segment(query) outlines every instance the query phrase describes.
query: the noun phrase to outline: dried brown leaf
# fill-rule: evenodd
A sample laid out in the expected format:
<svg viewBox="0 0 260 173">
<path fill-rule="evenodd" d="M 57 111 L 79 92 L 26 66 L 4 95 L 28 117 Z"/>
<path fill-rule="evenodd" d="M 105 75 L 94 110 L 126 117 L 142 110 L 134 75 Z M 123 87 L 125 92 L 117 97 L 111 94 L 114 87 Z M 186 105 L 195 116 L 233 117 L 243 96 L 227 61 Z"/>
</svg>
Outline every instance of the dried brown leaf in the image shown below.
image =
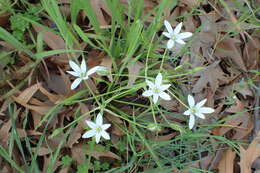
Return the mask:
<svg viewBox="0 0 260 173">
<path fill-rule="evenodd" d="M 236 104 L 231 106 L 227 111 L 227 112 L 236 113 L 242 112 L 242 115 L 238 115 L 226 121 L 225 121 L 224 125 L 229 127 L 222 127 L 219 132 L 220 132 L 220 136 L 222 136 L 232 129 L 236 130 L 235 131 L 235 133 L 232 138 L 235 139 L 242 139 L 250 133 L 253 127 L 253 125 L 252 121 L 248 112 L 244 112 L 244 104 L 238 99 L 236 99 Z"/>
<path fill-rule="evenodd" d="M 186 5 L 191 9 L 193 8 L 197 8 L 200 3 L 200 1 L 196 0 L 181 0 L 180 2 Z"/>
<path fill-rule="evenodd" d="M 78 143 L 78 139 L 82 138 L 81 137 L 81 135 L 84 130 L 79 124 L 72 130 L 72 133 L 71 131 L 70 135 L 67 142 L 68 147 L 72 148 L 75 143 Z"/>
<path fill-rule="evenodd" d="M 227 76 L 222 70 L 219 66 L 219 61 L 217 61 L 212 64 L 208 66 L 201 72 L 194 76 L 200 76 L 199 80 L 196 83 L 193 88 L 192 92 L 197 93 L 201 91 L 205 88 L 207 88 L 207 84 L 209 84 L 213 92 L 215 92 L 219 86 L 220 81 L 226 81 L 228 80 Z"/>
<path fill-rule="evenodd" d="M 121 157 L 120 157 L 112 152 L 110 151 L 102 152 L 96 151 L 92 151 L 87 149 L 86 151 L 86 155 L 87 154 L 93 157 L 98 160 L 101 158 L 99 157 L 107 157 L 112 159 L 121 160 Z"/>
<path fill-rule="evenodd" d="M 62 37 L 52 32 L 46 31 L 45 32 L 44 28 L 36 25 L 32 25 L 35 31 L 38 33 L 42 32 L 43 34 L 43 39 L 48 46 L 52 49 L 54 50 L 61 49 L 65 49 L 66 47 L 65 42 L 62 38 Z"/>
<path fill-rule="evenodd" d="M 108 23 L 104 15 L 102 10 L 104 10 L 107 14 L 111 14 L 110 10 L 107 8 L 106 3 L 102 0 L 94 0 L 90 1 L 91 3 L 91 5 L 99 23 L 101 28 L 104 28 L 108 26 Z"/>
<path fill-rule="evenodd" d="M 50 106 L 46 106 L 48 105 L 44 106 L 37 106 L 26 104 L 24 104 L 22 100 L 17 99 L 17 97 L 13 96 L 12 97 L 16 102 L 20 104 L 26 108 L 34 111 L 40 114 L 40 115 L 44 115 L 45 114 L 53 107 Z"/>
<path fill-rule="evenodd" d="M 101 62 L 100 66 L 103 66 L 107 68 L 109 72 L 108 79 L 112 82 L 113 81 L 112 72 L 112 67 L 113 59 L 110 57 L 104 57 Z"/>
<path fill-rule="evenodd" d="M 128 86 L 132 86 L 137 78 L 139 74 L 140 70 L 145 66 L 140 62 L 138 61 L 133 64 L 127 67 L 128 69 L 129 76 L 127 77 L 129 78 L 128 82 Z"/>
<path fill-rule="evenodd" d="M 231 58 L 234 63 L 239 66 L 242 70 L 246 71 L 247 70 L 245 66 L 245 64 L 242 58 L 241 51 L 240 52 L 236 45 L 240 43 L 240 41 L 234 38 L 226 38 L 217 43 L 216 47 L 216 51 L 214 53 L 215 56 L 224 58 L 227 57 Z"/>
<path fill-rule="evenodd" d="M 221 160 L 218 165 L 219 172 L 222 173 L 232 173 L 234 172 L 233 168 L 234 170 L 234 161 L 236 154 L 235 152 L 230 149 L 228 149 L 224 154 Z"/>
<path fill-rule="evenodd" d="M 10 133 L 9 135 L 9 131 L 11 127 L 11 118 L 10 120 L 4 123 L 0 130 L 0 143 L 6 143 L 8 140 Z"/>
<path fill-rule="evenodd" d="M 43 156 L 51 153 L 51 150 L 47 148 L 43 147 L 42 147 L 38 150 L 37 155 L 39 156 Z M 32 150 L 34 153 L 37 149 L 36 148 L 32 148 Z"/>
<path fill-rule="evenodd" d="M 241 145 L 240 148 L 240 161 L 239 163 L 241 170 L 242 173 L 251 173 L 251 166 L 254 161 L 259 157 L 260 157 L 260 132 L 258 132 L 258 133 L 254 140 L 252 141 L 247 149 L 244 149 Z"/>
<path fill-rule="evenodd" d="M 260 66 L 259 58 L 260 42 L 258 38 L 249 38 L 248 42 L 245 45 L 245 47 L 243 51 L 243 58 L 245 59 L 246 65 L 250 71 L 251 68 L 252 69 L 254 69 Z"/>
<path fill-rule="evenodd" d="M 35 84 L 31 86 L 23 91 L 22 92 L 17 98 L 16 96 L 16 101 L 24 104 L 27 104 L 29 101 L 38 90 L 40 88 L 40 84 L 38 83 L 36 84 Z"/>
</svg>

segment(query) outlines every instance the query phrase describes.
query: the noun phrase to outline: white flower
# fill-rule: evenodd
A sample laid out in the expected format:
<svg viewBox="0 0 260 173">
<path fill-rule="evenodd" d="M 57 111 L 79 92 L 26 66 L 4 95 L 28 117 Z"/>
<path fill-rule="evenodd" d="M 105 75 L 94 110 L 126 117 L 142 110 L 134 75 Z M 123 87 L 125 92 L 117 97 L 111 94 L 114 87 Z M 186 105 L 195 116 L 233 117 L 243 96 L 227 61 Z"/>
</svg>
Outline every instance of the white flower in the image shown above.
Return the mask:
<svg viewBox="0 0 260 173">
<path fill-rule="evenodd" d="M 193 97 L 194 96 L 188 95 L 188 99 L 189 109 L 182 114 L 186 115 L 190 115 L 189 124 L 189 128 L 192 129 L 194 127 L 195 123 L 195 116 L 199 117 L 200 118 L 205 119 L 204 113 L 205 114 L 213 113 L 214 111 L 215 110 L 209 107 L 204 107 L 202 106 L 206 103 L 207 99 L 205 99 L 199 102 L 195 105 L 195 101 Z"/>
<path fill-rule="evenodd" d="M 97 116 L 96 121 L 96 123 L 86 120 L 85 123 L 86 121 L 87 125 L 92 129 L 83 134 L 82 138 L 89 138 L 95 136 L 96 143 L 99 143 L 101 136 L 107 140 L 111 139 L 110 138 L 109 134 L 105 131 L 112 125 L 110 124 L 103 124 L 103 118 L 100 112 Z"/>
<path fill-rule="evenodd" d="M 186 43 L 182 40 L 188 38 L 192 36 L 192 33 L 188 32 L 186 32 L 180 33 L 182 27 L 182 23 L 179 23 L 173 31 L 173 29 L 171 25 L 168 21 L 167 22 L 165 19 L 164 24 L 168 32 L 163 32 L 162 34 L 168 38 L 169 38 L 168 42 L 167 43 L 167 48 L 170 49 L 174 47 L 175 42 L 179 43 L 180 44 L 184 44 Z"/>
<path fill-rule="evenodd" d="M 155 82 L 155 83 L 150 82 L 152 81 L 146 80 L 147 85 L 149 86 L 149 90 L 146 90 L 142 95 L 146 97 L 153 96 L 153 102 L 155 103 L 157 102 L 159 97 L 160 97 L 165 100 L 171 100 L 171 98 L 167 93 L 163 92 L 171 86 L 170 84 L 162 85 L 162 76 L 160 72 L 156 77 Z"/>
<path fill-rule="evenodd" d="M 71 90 L 75 89 L 81 82 L 83 80 L 87 80 L 91 74 L 96 73 L 94 72 L 104 71 L 104 69 L 105 67 L 100 66 L 96 66 L 92 68 L 87 71 L 87 69 L 86 64 L 84 59 L 83 59 L 80 66 L 75 63 L 75 62 L 70 60 L 69 63 L 70 67 L 75 71 L 68 71 L 66 72 L 76 77 L 78 77 L 79 78 L 75 79 L 71 86 Z"/>
</svg>

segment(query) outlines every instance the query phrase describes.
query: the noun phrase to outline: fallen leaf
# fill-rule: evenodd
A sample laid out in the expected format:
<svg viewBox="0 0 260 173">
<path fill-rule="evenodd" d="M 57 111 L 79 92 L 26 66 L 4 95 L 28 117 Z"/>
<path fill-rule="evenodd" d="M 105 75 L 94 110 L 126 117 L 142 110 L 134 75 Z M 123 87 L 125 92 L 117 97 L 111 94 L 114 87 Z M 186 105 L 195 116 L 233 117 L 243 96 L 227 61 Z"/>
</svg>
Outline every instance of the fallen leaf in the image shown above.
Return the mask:
<svg viewBox="0 0 260 173">
<path fill-rule="evenodd" d="M 246 99 L 247 96 L 253 96 L 253 93 L 249 87 L 247 82 L 246 82 L 242 79 L 240 82 L 236 83 L 233 85 L 233 89 L 235 90 L 241 94 L 242 94 L 245 99 Z"/>
<path fill-rule="evenodd" d="M 239 115 L 236 116 L 226 121 L 225 121 L 224 125 L 230 126 L 228 127 L 221 127 L 219 133 L 220 131 L 220 136 L 222 136 L 232 129 L 236 132 L 235 133 L 232 137 L 232 139 L 242 139 L 250 133 L 253 127 L 253 125 L 252 121 L 248 112 L 243 112 L 244 111 L 244 104 L 238 99 L 236 99 L 236 104 L 231 106 L 227 111 L 227 112 L 234 113 L 238 113 Z M 241 112 L 243 113 L 239 114 L 239 112 Z"/>
<path fill-rule="evenodd" d="M 200 3 L 200 1 L 196 0 L 181 0 L 180 2 L 186 5 L 191 9 L 193 8 L 197 8 Z"/>
<path fill-rule="evenodd" d="M 1 144 L 6 143 L 6 145 L 9 138 L 9 134 L 10 135 L 9 131 L 11 127 L 11 118 L 9 121 L 4 123 L 0 130 L 0 142 L 3 143 Z"/>
<path fill-rule="evenodd" d="M 38 83 L 36 84 L 35 84 L 31 86 L 23 91 L 22 92 L 17 98 L 16 96 L 16 101 L 24 104 L 27 104 L 28 102 L 38 90 L 40 88 L 40 84 Z"/>
<path fill-rule="evenodd" d="M 17 99 L 17 97 L 13 96 L 12 97 L 16 102 L 20 104 L 26 108 L 34 111 L 40 114 L 40 115 L 44 115 L 45 114 L 53 107 L 50 106 L 46 106 L 48 105 L 44 106 L 37 106 L 26 104 L 24 104 L 22 100 Z"/>
<path fill-rule="evenodd" d="M 234 171 L 233 172 L 234 166 L 234 160 L 236 155 L 235 151 L 233 151 L 230 149 L 228 149 L 224 154 L 222 157 L 222 158 L 218 165 L 218 169 L 220 173 L 233 173 Z"/>
<path fill-rule="evenodd" d="M 245 60 L 246 64 L 246 65 L 249 70 L 257 68 L 260 64 L 259 63 L 259 54 L 260 46 L 260 42 L 258 38 L 256 38 L 252 37 L 254 38 L 249 38 L 248 42 L 245 45 L 245 47 L 243 51 L 243 56 Z"/>
<path fill-rule="evenodd" d="M 38 156 L 43 156 L 51 153 L 52 151 L 49 149 L 44 147 L 40 147 L 40 148 L 37 153 Z M 38 148 L 32 148 L 32 150 L 34 153 L 37 149 Z"/>
<path fill-rule="evenodd" d="M 234 63 L 239 66 L 242 70 L 247 71 L 247 70 L 244 63 L 241 53 L 242 52 L 238 50 L 237 45 L 238 43 L 239 45 L 240 41 L 234 38 L 226 38 L 217 43 L 215 52 L 214 53 L 215 56 L 219 57 L 224 58 L 228 57 L 231 58 Z"/>
<path fill-rule="evenodd" d="M 112 65 L 113 61 L 112 58 L 108 57 L 104 57 L 101 62 L 100 65 L 101 66 L 103 66 L 107 68 L 109 73 L 108 78 L 111 82 L 113 81 L 112 72 Z"/>
<path fill-rule="evenodd" d="M 66 47 L 65 42 L 62 38 L 62 37 L 52 32 L 46 31 L 45 30 L 43 27 L 35 25 L 32 25 L 35 31 L 38 33 L 42 32 L 43 34 L 43 39 L 48 46 L 53 50 L 65 49 Z"/>
<path fill-rule="evenodd" d="M 252 141 L 247 149 L 244 149 L 241 145 L 240 148 L 240 161 L 239 163 L 241 170 L 242 173 L 251 173 L 251 166 L 254 161 L 259 157 L 260 157 L 260 132 L 258 132 L 258 133 L 254 140 Z"/>
<path fill-rule="evenodd" d="M 128 82 L 128 86 L 132 86 L 133 85 L 135 81 L 138 77 L 140 70 L 145 66 L 140 62 L 138 61 L 133 64 L 127 67 L 128 69 L 128 74 L 129 72 L 128 78 L 129 78 Z"/>
<path fill-rule="evenodd" d="M 104 28 L 108 26 L 108 24 L 107 20 L 106 20 L 102 10 L 104 10 L 107 14 L 111 15 L 111 13 L 109 9 L 108 9 L 106 4 L 105 1 L 101 0 L 92 0 L 91 2 L 90 0 L 92 8 L 97 18 L 97 20 L 99 23 L 101 28 Z"/>
<path fill-rule="evenodd" d="M 62 95 L 66 95 L 67 91 L 67 88 L 65 83 L 61 75 L 53 74 L 55 73 L 50 73 L 50 78 L 45 77 L 45 79 L 47 83 L 47 88 L 50 89 L 56 93 Z"/>
<path fill-rule="evenodd" d="M 193 88 L 192 92 L 197 93 L 201 91 L 205 88 L 207 88 L 207 83 L 210 86 L 214 94 L 215 92 L 219 86 L 220 81 L 226 81 L 228 80 L 227 76 L 222 70 L 219 66 L 219 61 L 217 61 L 212 64 L 208 66 L 203 70 L 197 74 L 194 75 L 196 76 L 200 76 L 199 80 L 196 82 Z"/>
</svg>

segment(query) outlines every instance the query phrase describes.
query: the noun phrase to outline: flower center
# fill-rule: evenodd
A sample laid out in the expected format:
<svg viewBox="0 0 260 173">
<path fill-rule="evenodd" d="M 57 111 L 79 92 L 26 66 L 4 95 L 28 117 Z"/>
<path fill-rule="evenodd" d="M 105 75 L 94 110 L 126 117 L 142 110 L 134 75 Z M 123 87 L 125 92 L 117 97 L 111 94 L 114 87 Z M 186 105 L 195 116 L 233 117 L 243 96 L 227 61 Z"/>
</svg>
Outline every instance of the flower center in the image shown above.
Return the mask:
<svg viewBox="0 0 260 173">
<path fill-rule="evenodd" d="M 96 130 L 99 134 L 102 130 L 102 129 L 100 126 L 96 128 Z"/>
<path fill-rule="evenodd" d="M 161 90 L 160 89 L 156 87 L 156 88 L 153 89 L 153 92 L 157 94 L 161 92 Z"/>
<path fill-rule="evenodd" d="M 86 77 L 86 73 L 80 73 L 80 76 L 78 77 L 82 78 Z"/>
<path fill-rule="evenodd" d="M 199 111 L 195 108 L 191 108 L 191 112 L 194 113 L 198 112 Z"/>
<path fill-rule="evenodd" d="M 176 40 L 176 38 L 177 38 L 175 34 L 173 34 L 171 38 L 172 40 Z"/>
</svg>

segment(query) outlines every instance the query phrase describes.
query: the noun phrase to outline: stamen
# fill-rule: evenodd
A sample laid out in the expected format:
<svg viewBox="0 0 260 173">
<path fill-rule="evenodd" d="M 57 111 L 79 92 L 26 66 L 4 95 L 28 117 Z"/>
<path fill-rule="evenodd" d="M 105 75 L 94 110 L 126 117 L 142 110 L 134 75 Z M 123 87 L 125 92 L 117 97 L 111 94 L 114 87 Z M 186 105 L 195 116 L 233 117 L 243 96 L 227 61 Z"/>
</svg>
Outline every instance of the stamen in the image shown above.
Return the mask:
<svg viewBox="0 0 260 173">
<path fill-rule="evenodd" d="M 154 88 L 153 91 L 155 93 L 160 93 L 161 90 L 158 88 Z"/>
</svg>

